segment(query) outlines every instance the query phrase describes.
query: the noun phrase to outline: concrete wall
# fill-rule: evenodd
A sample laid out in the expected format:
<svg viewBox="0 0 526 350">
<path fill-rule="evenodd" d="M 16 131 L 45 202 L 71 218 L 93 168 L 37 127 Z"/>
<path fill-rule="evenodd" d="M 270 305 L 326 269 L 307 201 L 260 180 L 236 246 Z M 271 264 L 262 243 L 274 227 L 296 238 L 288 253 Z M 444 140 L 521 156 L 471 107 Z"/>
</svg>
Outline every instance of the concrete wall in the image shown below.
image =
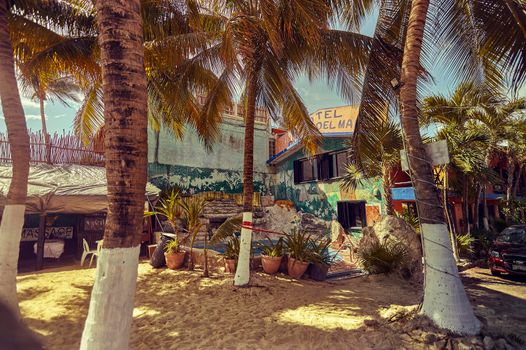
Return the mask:
<svg viewBox="0 0 526 350">
<path fill-rule="evenodd" d="M 293 202 L 298 211 L 300 211 L 313 214 L 325 220 L 333 220 L 337 219 L 337 202 L 344 200 L 367 200 L 367 205 L 368 221 L 374 219 L 373 214 L 369 215 L 369 213 L 382 212 L 382 199 L 380 195 L 382 186 L 381 181 L 370 181 L 363 185 L 358 187 L 355 191 L 345 191 L 340 188 L 341 181 L 336 179 L 335 180 L 294 184 L 293 161 L 305 157 L 301 150 L 294 154 L 276 166 L 276 174 L 270 187 L 275 199 L 280 200 L 288 200 Z M 340 138 L 326 138 L 322 146 L 324 151 L 340 150 L 345 148 L 345 140 Z"/>
<path fill-rule="evenodd" d="M 244 126 L 242 118 L 231 117 L 225 116 L 224 120 L 220 127 L 220 139 L 212 146 L 212 150 L 207 151 L 193 128 L 188 128 L 185 132 L 183 139 L 179 139 L 165 129 L 160 132 L 158 142 L 154 132 L 149 130 L 148 139 L 149 179 L 157 186 L 162 189 L 174 184 L 180 187 L 187 193 L 193 193 L 205 191 L 218 191 L 228 193 L 242 193 L 242 180 L 244 141 Z M 256 192 L 267 193 L 270 180 L 266 163 L 269 157 L 269 145 L 270 129 L 268 123 L 256 122 L 254 145 L 254 186 Z"/>
</svg>

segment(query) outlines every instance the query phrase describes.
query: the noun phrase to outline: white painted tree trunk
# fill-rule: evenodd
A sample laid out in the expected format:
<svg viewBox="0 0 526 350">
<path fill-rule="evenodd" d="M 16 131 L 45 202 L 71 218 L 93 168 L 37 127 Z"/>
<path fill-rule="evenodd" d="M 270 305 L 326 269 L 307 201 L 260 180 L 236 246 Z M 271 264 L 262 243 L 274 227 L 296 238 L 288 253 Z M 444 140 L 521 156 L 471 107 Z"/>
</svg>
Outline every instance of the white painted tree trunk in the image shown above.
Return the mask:
<svg viewBox="0 0 526 350">
<path fill-rule="evenodd" d="M 16 317 L 20 316 L 17 294 L 16 285 L 17 268 L 19 255 L 19 249 L 24 219 L 25 205 L 21 204 L 9 204 L 5 206 L 0 226 L 0 276 L 1 280 L 0 287 L 0 300 L 11 309 Z"/>
<path fill-rule="evenodd" d="M 125 248 L 103 248 L 98 258 L 95 281 L 91 296 L 89 311 L 82 336 L 80 350 L 98 350 L 102 349 L 109 350 L 119 350 L 128 348 L 130 330 L 132 319 L 138 269 L 138 262 L 140 246 Z"/>
<path fill-rule="evenodd" d="M 251 246 L 252 230 L 244 228 L 241 228 L 240 250 L 234 282 L 234 286 L 247 286 L 249 282 L 250 276 L 250 258 Z M 243 212 L 243 226 L 248 226 L 252 227 L 252 212 Z"/>
<path fill-rule="evenodd" d="M 474 314 L 473 310 L 462 283 L 451 251 L 452 247 L 446 224 L 430 224 L 422 223 L 422 232 L 424 240 L 425 272 L 425 286 L 422 313 L 432 319 L 438 326 L 459 334 L 477 334 L 480 329 L 480 323 Z"/>
</svg>

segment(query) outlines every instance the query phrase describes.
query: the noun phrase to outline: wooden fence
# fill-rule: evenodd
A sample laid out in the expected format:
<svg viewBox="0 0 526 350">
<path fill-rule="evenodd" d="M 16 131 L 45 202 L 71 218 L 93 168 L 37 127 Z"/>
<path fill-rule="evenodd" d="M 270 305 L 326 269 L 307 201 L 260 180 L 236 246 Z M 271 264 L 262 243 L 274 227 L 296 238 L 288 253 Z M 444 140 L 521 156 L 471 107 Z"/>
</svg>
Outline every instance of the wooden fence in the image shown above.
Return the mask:
<svg viewBox="0 0 526 350">
<path fill-rule="evenodd" d="M 92 145 L 84 145 L 80 139 L 73 135 L 64 133 L 60 134 L 56 133 L 49 136 L 49 145 L 46 145 L 45 138 L 42 132 L 30 133 L 30 164 L 44 163 L 51 164 L 73 164 L 97 166 L 104 166 L 104 157 L 103 153 L 95 151 Z M 0 163 L 11 163 L 11 154 L 10 145 L 6 134 L 0 133 Z"/>
</svg>

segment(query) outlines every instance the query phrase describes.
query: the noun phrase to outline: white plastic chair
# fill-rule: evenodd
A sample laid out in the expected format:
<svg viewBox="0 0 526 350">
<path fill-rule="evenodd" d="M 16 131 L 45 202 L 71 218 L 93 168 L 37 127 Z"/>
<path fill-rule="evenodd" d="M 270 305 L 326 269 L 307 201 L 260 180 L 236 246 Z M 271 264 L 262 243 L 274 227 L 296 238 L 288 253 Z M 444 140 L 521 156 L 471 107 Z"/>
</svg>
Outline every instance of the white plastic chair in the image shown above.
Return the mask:
<svg viewBox="0 0 526 350">
<path fill-rule="evenodd" d="M 98 255 L 99 252 L 102 247 L 102 241 L 100 241 L 97 245 L 97 249 L 91 251 L 88 243 L 83 237 L 83 252 L 81 258 L 81 266 L 83 266 L 83 264 L 86 258 L 91 254 L 90 263 L 89 261 L 89 266 L 90 268 L 93 261 L 93 258 Z"/>
</svg>

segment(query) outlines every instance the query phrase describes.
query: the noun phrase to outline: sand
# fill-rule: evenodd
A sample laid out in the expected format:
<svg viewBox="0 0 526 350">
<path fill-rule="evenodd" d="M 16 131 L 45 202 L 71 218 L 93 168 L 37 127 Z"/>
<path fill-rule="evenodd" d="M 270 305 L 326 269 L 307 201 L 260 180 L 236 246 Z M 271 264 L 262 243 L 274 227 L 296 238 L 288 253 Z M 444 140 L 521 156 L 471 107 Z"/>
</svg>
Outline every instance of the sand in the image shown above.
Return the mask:
<svg viewBox="0 0 526 350">
<path fill-rule="evenodd" d="M 294 281 L 283 275 L 271 276 L 260 273 L 254 275 L 251 288 L 236 289 L 232 285 L 232 276 L 218 275 L 208 279 L 200 278 L 200 272 L 154 270 L 146 262 L 139 265 L 139 275 L 130 345 L 131 349 L 364 349 L 425 348 L 424 344 L 394 331 L 387 325 L 371 324 L 371 320 L 390 316 L 390 309 L 413 309 L 419 301 L 419 289 L 394 277 L 384 276 L 371 276 L 332 282 Z M 95 269 L 72 269 L 19 276 L 18 283 L 21 310 L 26 323 L 40 336 L 48 349 L 74 349 L 78 347 L 87 310 Z"/>
</svg>

